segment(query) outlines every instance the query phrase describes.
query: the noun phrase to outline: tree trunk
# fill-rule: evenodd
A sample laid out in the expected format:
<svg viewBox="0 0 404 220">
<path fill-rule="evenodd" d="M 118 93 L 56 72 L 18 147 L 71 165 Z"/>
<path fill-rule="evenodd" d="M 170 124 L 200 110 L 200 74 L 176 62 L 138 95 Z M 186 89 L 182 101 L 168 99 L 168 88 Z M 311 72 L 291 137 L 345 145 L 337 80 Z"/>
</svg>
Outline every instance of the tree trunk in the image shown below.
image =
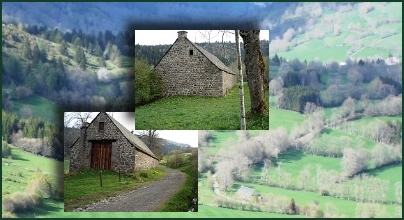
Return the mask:
<svg viewBox="0 0 404 220">
<path fill-rule="evenodd" d="M 235 30 L 235 36 L 237 52 L 237 58 L 239 74 L 238 76 L 239 88 L 240 108 L 241 129 L 242 130 L 246 130 L 245 110 L 244 99 L 244 95 L 243 78 L 241 60 L 240 46 L 239 39 L 239 31 L 237 30 Z"/>
<path fill-rule="evenodd" d="M 259 37 L 260 31 L 258 30 L 241 30 L 239 35 L 243 38 L 245 53 L 245 61 L 248 84 L 250 90 L 251 110 L 251 115 L 262 114 L 268 114 L 268 106 L 265 97 L 263 78 L 265 73 L 265 66 L 260 49 L 260 41 Z"/>
</svg>

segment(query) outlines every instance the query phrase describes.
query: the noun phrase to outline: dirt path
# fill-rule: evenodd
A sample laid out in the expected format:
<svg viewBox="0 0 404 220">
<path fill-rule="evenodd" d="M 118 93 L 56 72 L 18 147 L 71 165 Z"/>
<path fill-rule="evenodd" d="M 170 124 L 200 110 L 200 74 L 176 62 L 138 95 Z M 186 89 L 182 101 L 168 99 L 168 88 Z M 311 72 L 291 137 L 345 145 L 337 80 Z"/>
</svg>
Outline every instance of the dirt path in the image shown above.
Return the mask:
<svg viewBox="0 0 404 220">
<path fill-rule="evenodd" d="M 144 212 L 156 211 L 170 198 L 171 198 L 183 184 L 185 181 L 185 174 L 177 170 L 172 169 L 165 167 L 161 167 L 167 171 L 167 175 L 163 179 L 153 182 L 150 184 L 141 188 L 131 191 L 125 193 L 118 196 L 105 199 L 96 203 L 91 204 L 87 206 L 73 210 L 75 212 L 137 212 L 135 211 Z"/>
</svg>

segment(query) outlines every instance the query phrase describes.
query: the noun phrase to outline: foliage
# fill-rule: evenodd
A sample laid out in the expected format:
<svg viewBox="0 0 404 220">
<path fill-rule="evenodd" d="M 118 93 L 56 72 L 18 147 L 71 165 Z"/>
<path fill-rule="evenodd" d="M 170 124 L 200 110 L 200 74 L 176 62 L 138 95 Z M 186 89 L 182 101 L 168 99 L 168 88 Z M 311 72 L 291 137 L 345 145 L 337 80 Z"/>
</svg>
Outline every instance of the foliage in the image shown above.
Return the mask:
<svg viewBox="0 0 404 220">
<path fill-rule="evenodd" d="M 186 174 L 186 179 L 184 184 L 172 198 L 162 207 L 160 211 L 186 211 L 197 212 L 198 210 L 197 200 L 198 196 L 198 155 L 198 151 L 196 148 L 189 157 L 184 158 L 185 161 L 176 169 L 178 169 Z"/>
<path fill-rule="evenodd" d="M 149 64 L 139 60 L 135 60 L 135 78 L 136 76 L 135 85 L 135 101 L 136 105 L 140 105 L 148 103 L 157 99 L 162 95 L 162 80 L 154 70 L 150 70 Z"/>
<path fill-rule="evenodd" d="M 11 148 L 7 142 L 6 141 L 2 141 L 2 158 L 7 158 L 12 156 Z"/>
<path fill-rule="evenodd" d="M 319 92 L 315 89 L 311 87 L 305 86 L 294 86 L 292 87 L 283 89 L 278 101 L 280 108 L 286 109 L 299 112 L 302 113 L 304 112 L 304 108 L 307 102 L 311 102 L 316 104 L 317 105 L 321 104 L 320 103 Z"/>
</svg>

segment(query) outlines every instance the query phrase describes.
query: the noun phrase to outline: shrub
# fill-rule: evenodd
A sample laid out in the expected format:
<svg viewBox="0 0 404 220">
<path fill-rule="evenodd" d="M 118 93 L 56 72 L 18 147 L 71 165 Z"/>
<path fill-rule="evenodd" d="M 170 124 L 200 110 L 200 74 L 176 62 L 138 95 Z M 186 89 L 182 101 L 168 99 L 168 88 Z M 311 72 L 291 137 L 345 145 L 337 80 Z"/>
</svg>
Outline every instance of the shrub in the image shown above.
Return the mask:
<svg viewBox="0 0 404 220">
<path fill-rule="evenodd" d="M 9 158 L 7 157 L 11 156 L 11 148 L 7 142 L 3 141 L 2 142 L 2 157 L 5 158 Z"/>
<path fill-rule="evenodd" d="M 2 214 L 2 218 L 14 218 L 17 217 L 13 214 L 9 212 L 6 212 Z"/>
<path fill-rule="evenodd" d="M 15 211 L 15 207 L 13 202 L 11 198 L 9 197 L 5 197 L 7 198 L 3 198 L 2 203 L 2 207 L 4 211 L 9 212 L 13 212 Z"/>
<path fill-rule="evenodd" d="M 37 194 L 44 198 L 50 198 L 52 195 L 52 187 L 50 183 L 49 178 L 47 175 L 43 174 L 35 174 L 28 183 L 26 190 L 27 192 Z"/>
</svg>

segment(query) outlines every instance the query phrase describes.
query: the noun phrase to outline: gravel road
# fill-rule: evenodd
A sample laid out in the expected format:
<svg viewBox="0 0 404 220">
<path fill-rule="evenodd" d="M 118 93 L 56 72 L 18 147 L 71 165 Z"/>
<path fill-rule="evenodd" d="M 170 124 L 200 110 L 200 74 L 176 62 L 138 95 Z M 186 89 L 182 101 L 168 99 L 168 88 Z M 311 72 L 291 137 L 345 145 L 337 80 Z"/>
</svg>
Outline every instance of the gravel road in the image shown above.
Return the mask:
<svg viewBox="0 0 404 220">
<path fill-rule="evenodd" d="M 108 198 L 100 201 L 96 203 L 91 204 L 84 207 L 73 210 L 75 212 L 137 212 L 135 211 L 144 212 L 148 212 L 157 211 L 170 197 L 174 195 L 177 191 L 183 184 L 185 180 L 185 174 L 177 170 L 172 169 L 165 167 L 161 167 L 167 171 L 167 175 L 163 179 L 155 181 L 150 184 L 138 189 L 124 193 L 115 197 Z"/>
</svg>

